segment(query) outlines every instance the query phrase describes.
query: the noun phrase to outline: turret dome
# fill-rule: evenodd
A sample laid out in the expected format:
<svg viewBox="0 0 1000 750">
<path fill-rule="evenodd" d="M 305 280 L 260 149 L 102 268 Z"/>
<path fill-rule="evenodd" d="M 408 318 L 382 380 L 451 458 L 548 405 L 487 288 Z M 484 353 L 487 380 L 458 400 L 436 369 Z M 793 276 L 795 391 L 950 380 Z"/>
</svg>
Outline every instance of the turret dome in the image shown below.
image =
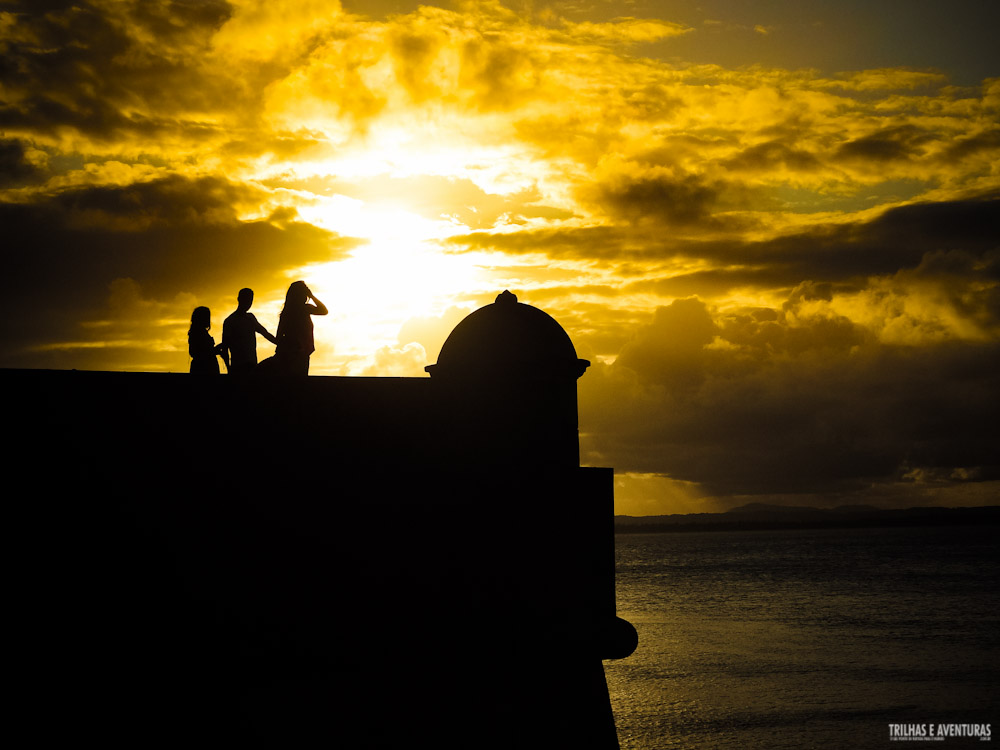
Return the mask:
<svg viewBox="0 0 1000 750">
<path fill-rule="evenodd" d="M 574 346 L 567 333 L 555 319 L 540 309 L 517 301 L 517 296 L 505 290 L 492 303 L 472 312 L 457 325 L 443 345 L 436 364 L 425 368 L 433 377 L 522 378 L 579 378 L 589 365 L 589 361 L 578 358 Z"/>
</svg>

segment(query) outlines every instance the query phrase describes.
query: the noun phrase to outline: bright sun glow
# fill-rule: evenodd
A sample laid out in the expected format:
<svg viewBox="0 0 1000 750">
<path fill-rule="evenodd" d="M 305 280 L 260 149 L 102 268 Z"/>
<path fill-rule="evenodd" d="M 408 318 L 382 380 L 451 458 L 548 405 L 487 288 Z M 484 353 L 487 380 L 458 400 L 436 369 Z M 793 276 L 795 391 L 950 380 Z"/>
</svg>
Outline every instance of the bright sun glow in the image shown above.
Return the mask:
<svg viewBox="0 0 1000 750">
<path fill-rule="evenodd" d="M 316 331 L 318 343 L 327 342 L 335 353 L 334 360 L 341 362 L 360 357 L 367 358 L 381 347 L 396 345 L 400 327 L 412 317 L 439 315 L 458 297 L 475 292 L 486 285 L 480 258 L 469 254 L 449 254 L 441 249 L 438 241 L 468 229 L 446 219 L 430 220 L 400 208 L 375 205 L 342 196 L 320 197 L 312 205 L 299 208 L 304 220 L 344 235 L 361 238 L 367 243 L 354 250 L 346 260 L 309 266 L 291 271 L 290 277 L 305 278 L 332 312 Z"/>
<path fill-rule="evenodd" d="M 398 349 L 400 329 L 411 318 L 434 318 L 482 293 L 494 291 L 490 276 L 491 259 L 484 253 L 447 253 L 441 241 L 471 231 L 457 216 L 444 215 L 448 201 L 442 201 L 442 215 L 427 215 L 428 196 L 415 193 L 411 205 L 405 195 L 361 199 L 340 194 L 289 191 L 299 215 L 306 222 L 363 242 L 346 259 L 289 270 L 289 277 L 306 279 L 332 312 L 316 329 L 317 347 L 322 346 L 327 354 L 322 359 L 329 373 L 362 374 L 385 347 Z M 456 180 L 455 192 L 450 195 L 452 201 L 468 190 L 471 213 L 482 192 L 500 196 L 530 189 L 540 177 L 516 166 L 527 164 L 512 146 L 482 144 L 448 128 L 447 135 L 424 122 L 404 128 L 387 123 L 372 128 L 363 149 L 346 149 L 331 160 L 298 163 L 293 171 L 302 179 L 405 179 L 421 175 Z M 416 209 L 423 203 L 423 214 Z M 434 352 L 423 353 L 429 359 Z"/>
</svg>

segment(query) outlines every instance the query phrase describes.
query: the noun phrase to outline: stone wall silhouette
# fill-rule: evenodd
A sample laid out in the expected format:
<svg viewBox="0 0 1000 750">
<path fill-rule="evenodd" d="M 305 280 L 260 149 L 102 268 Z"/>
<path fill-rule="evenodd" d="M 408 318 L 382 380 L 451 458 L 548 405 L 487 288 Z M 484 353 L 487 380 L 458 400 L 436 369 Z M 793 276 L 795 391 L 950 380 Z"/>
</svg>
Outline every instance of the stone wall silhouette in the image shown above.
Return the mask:
<svg viewBox="0 0 1000 750">
<path fill-rule="evenodd" d="M 109 742 L 200 737 L 291 740 L 316 736 L 349 747 L 399 747 L 421 741 L 437 747 L 618 747 L 601 660 L 626 656 L 635 646 L 635 629 L 615 616 L 612 470 L 579 467 L 575 391 L 576 376 L 452 377 L 438 370 L 429 378 L 303 378 L 292 381 L 162 374 L 0 370 L 0 382 L 16 402 L 10 470 L 27 480 L 12 502 L 19 564 L 15 605 L 19 650 L 26 657 L 16 669 L 26 714 L 58 714 L 79 736 L 97 733 Z"/>
</svg>

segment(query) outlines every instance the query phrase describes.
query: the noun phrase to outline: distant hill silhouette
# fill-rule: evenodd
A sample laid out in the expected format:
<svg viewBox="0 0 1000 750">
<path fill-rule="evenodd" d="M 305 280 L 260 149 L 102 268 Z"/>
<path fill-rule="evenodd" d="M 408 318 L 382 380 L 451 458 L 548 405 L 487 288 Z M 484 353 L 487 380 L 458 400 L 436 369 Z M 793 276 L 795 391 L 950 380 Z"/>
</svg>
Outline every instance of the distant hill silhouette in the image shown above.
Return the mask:
<svg viewBox="0 0 1000 750">
<path fill-rule="evenodd" d="M 883 509 L 862 505 L 844 505 L 829 509 L 804 506 L 783 506 L 761 503 L 750 503 L 722 513 L 677 514 L 652 516 L 615 515 L 615 532 L 620 533 L 644 533 L 698 531 L 733 531 L 800 528 L 848 528 L 941 525 L 1000 524 L 1000 505 L 968 508 L 920 507 L 904 509 Z"/>
</svg>

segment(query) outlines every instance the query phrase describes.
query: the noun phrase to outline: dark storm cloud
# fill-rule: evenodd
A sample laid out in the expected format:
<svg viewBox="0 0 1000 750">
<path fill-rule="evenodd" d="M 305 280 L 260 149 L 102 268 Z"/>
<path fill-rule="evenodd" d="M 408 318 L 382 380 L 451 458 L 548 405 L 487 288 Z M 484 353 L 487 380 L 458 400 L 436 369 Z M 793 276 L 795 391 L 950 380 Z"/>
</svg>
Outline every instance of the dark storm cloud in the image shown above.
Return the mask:
<svg viewBox="0 0 1000 750">
<path fill-rule="evenodd" d="M 1000 221 L 1000 196 L 992 194 L 983 198 L 934 203 L 919 203 L 890 209 L 871 221 L 820 227 L 802 233 L 756 243 L 741 243 L 728 253 L 723 245 L 705 246 L 703 255 L 717 260 L 738 259 L 764 269 L 762 273 L 772 276 L 780 275 L 790 284 L 806 279 L 840 281 L 885 274 L 918 266 L 926 254 L 943 250 L 960 249 L 979 257 L 997 247 L 996 227 Z"/>
<path fill-rule="evenodd" d="M 638 329 L 611 366 L 596 366 L 590 380 L 581 380 L 582 413 L 595 423 L 582 425 L 594 455 L 627 471 L 648 472 L 652 468 L 676 480 L 698 483 L 704 492 L 718 496 L 864 492 L 906 482 L 973 482 L 998 477 L 1000 449 L 1000 349 L 994 341 L 1000 326 L 1000 254 L 996 230 L 1000 208 L 996 194 L 974 199 L 898 207 L 868 222 L 822 228 L 789 237 L 731 248 L 702 242 L 702 258 L 744 258 L 744 266 L 704 271 L 668 279 L 644 279 L 625 286 L 626 291 L 656 291 L 667 296 L 709 292 L 722 299 L 734 287 L 788 288 L 783 306 L 712 309 L 696 298 L 680 299 L 657 310 L 651 321 Z"/>
<path fill-rule="evenodd" d="M 660 221 L 674 225 L 686 225 L 705 222 L 720 202 L 721 187 L 717 185 L 708 185 L 700 178 L 690 175 L 678 178 L 670 176 L 652 176 L 632 178 L 624 178 L 602 186 L 597 200 L 614 215 L 630 221 Z"/>
<path fill-rule="evenodd" d="M 781 139 L 774 139 L 769 141 L 746 148 L 735 156 L 721 162 L 721 166 L 733 171 L 742 171 L 757 173 L 782 167 L 791 171 L 811 172 L 821 168 L 822 163 L 816 156 L 808 151 L 785 142 Z"/>
<path fill-rule="evenodd" d="M 532 253 L 544 254 L 554 258 L 572 258 L 582 260 L 596 260 L 612 258 L 641 257 L 655 251 L 643 246 L 629 249 L 629 239 L 633 234 L 625 228 L 609 226 L 592 226 L 588 227 L 564 227 L 524 230 L 516 232 L 473 232 L 445 239 L 445 245 L 454 251 L 475 250 L 494 250 L 513 255 Z"/>
<path fill-rule="evenodd" d="M 259 191 L 215 177 L 193 179 L 172 175 L 158 179 L 121 185 L 99 185 L 72 189 L 57 193 L 42 202 L 42 210 L 52 209 L 66 218 L 66 223 L 71 225 L 118 226 L 124 229 L 141 229 L 153 225 L 165 225 L 177 223 L 204 225 L 214 221 L 231 222 L 236 221 L 236 205 L 259 202 L 265 196 Z"/>
<path fill-rule="evenodd" d="M 941 251 L 926 254 L 918 268 L 898 273 L 895 280 L 915 286 L 932 286 L 941 300 L 945 301 L 960 317 L 975 324 L 981 331 L 1000 333 L 1000 246 L 979 256 L 961 250 Z"/>
<path fill-rule="evenodd" d="M 1000 411 L 995 397 L 1000 369 L 1000 346 L 956 341 L 918 347 L 888 346 L 875 341 L 868 331 L 839 316 L 797 320 L 765 307 L 713 315 L 701 301 L 685 298 L 657 311 L 651 323 L 639 330 L 612 366 L 597 365 L 581 382 L 581 411 L 588 450 L 624 471 L 658 471 L 674 479 L 699 483 L 708 494 L 727 495 L 862 491 L 876 483 L 899 482 L 918 471 L 970 479 L 987 479 L 998 476 L 1000 449 Z"/>
<path fill-rule="evenodd" d="M 0 189 L 33 184 L 43 181 L 48 172 L 32 161 L 27 157 L 27 150 L 24 143 L 17 139 L 0 138 Z"/>
<path fill-rule="evenodd" d="M 695 298 L 677 300 L 667 307 L 658 308 L 651 323 L 643 329 L 642 334 L 625 346 L 619 354 L 617 364 L 638 373 L 647 379 L 679 387 L 693 385 L 701 380 L 704 367 L 701 356 L 705 347 L 712 342 L 718 331 L 717 326 L 703 303 Z"/>
<path fill-rule="evenodd" d="M 0 127 L 12 130 L 28 130 L 37 135 L 57 136 L 67 128 L 102 142 L 133 134 L 148 137 L 185 126 L 184 120 L 174 117 L 175 111 L 212 111 L 220 105 L 211 98 L 220 91 L 203 78 L 199 70 L 201 56 L 206 53 L 212 33 L 228 18 L 230 8 L 226 2 L 129 2 L 106 5 L 85 2 L 39 6 L 33 3 L 16 7 L 13 25 L 7 38 L 1 41 L 4 90 L 0 105 Z M 195 130 L 206 127 L 191 123 Z"/>
<path fill-rule="evenodd" d="M 289 267 L 339 258 L 358 242 L 297 221 L 293 213 L 281 209 L 266 220 L 238 221 L 234 206 L 261 198 L 254 190 L 216 178 L 188 179 L 176 176 L 119 187 L 83 187 L 62 192 L 31 204 L 0 203 L 0 221 L 5 233 L 5 267 L 0 284 L 0 340 L 4 341 L 6 363 L 21 348 L 77 336 L 80 321 L 99 314 L 107 299 L 109 286 L 117 279 L 132 279 L 153 300 L 170 300 L 180 293 L 207 296 L 232 293 L 233 279 L 254 278 L 280 285 L 283 271 Z"/>
<path fill-rule="evenodd" d="M 835 159 L 858 159 L 877 162 L 886 162 L 922 156 L 922 145 L 934 139 L 938 136 L 914 125 L 904 125 L 896 127 L 883 129 L 871 134 L 844 143 L 836 150 Z"/>
<path fill-rule="evenodd" d="M 738 238 L 723 240 L 692 240 L 641 227 L 595 227 L 529 230 L 513 233 L 473 233 L 450 240 L 450 246 L 500 250 L 509 254 L 541 253 L 557 259 L 567 258 L 606 262 L 647 264 L 642 279 L 623 284 L 623 290 L 657 293 L 667 297 L 700 294 L 720 295 L 738 288 L 790 289 L 807 280 L 863 285 L 865 279 L 920 267 L 928 255 L 949 251 L 964 252 L 966 275 L 992 279 L 996 261 L 990 261 L 1000 242 L 995 228 L 1000 225 L 1000 196 L 993 193 L 981 197 L 936 203 L 920 203 L 893 208 L 868 221 L 817 226 L 801 232 L 755 242 Z M 709 260 L 711 267 L 686 273 L 658 276 L 654 264 L 681 258 Z"/>
<path fill-rule="evenodd" d="M 735 264 L 657 278 L 653 276 L 624 285 L 626 291 L 653 292 L 666 297 L 695 294 L 720 296 L 739 288 L 780 289 L 797 286 L 803 280 L 838 282 L 844 291 L 862 287 L 868 277 L 892 275 L 905 270 L 919 271 L 922 278 L 941 283 L 996 279 L 996 254 L 998 243 L 995 228 L 1000 220 L 1000 200 L 913 205 L 890 210 L 872 222 L 815 228 L 803 233 L 760 242 L 709 242 L 674 245 L 673 255 L 705 258 L 719 264 Z"/>
<path fill-rule="evenodd" d="M 786 269 L 766 266 L 756 267 L 741 266 L 736 268 L 717 268 L 687 273 L 679 273 L 659 277 L 655 274 L 646 274 L 646 278 L 625 283 L 621 289 L 626 292 L 651 293 L 661 297 L 683 297 L 698 294 L 708 297 L 722 296 L 736 289 L 751 287 L 761 289 L 782 289 L 793 283 L 797 274 L 789 274 Z"/>
<path fill-rule="evenodd" d="M 959 159 L 991 151 L 1000 151 L 1000 128 L 995 128 L 975 135 L 957 139 L 949 146 L 944 155 L 946 159 Z"/>
</svg>

